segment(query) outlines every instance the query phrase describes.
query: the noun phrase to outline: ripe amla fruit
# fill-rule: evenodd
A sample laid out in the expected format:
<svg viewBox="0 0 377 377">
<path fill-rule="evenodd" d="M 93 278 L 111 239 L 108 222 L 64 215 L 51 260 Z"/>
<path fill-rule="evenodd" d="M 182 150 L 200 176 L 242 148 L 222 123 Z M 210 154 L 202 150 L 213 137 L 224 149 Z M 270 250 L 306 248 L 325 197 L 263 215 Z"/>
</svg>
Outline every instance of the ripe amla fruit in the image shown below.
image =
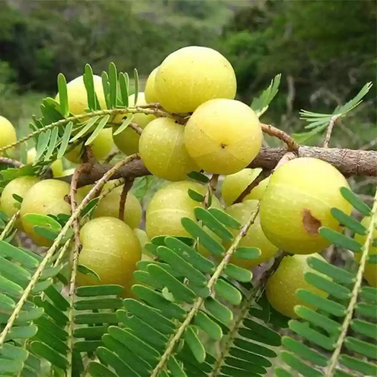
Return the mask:
<svg viewBox="0 0 377 377">
<path fill-rule="evenodd" d="M 263 137 L 259 119 L 250 107 L 239 101 L 227 99 L 213 99 L 199 106 L 190 118 L 185 128 L 185 144 L 189 154 L 200 168 L 211 173 L 222 174 L 226 175 L 236 173 L 250 164 L 260 151 Z"/>
<path fill-rule="evenodd" d="M 196 182 L 186 181 L 182 181 L 169 184 L 157 191 L 148 205 L 146 213 L 146 231 L 150 239 L 157 236 L 176 236 L 191 237 L 181 224 L 181 219 L 185 217 L 195 220 L 194 208 L 201 205 L 189 197 L 188 190 L 191 189 L 203 195 L 206 193 L 206 187 Z M 215 197 L 211 206 L 218 208 L 221 206 Z"/>
<path fill-rule="evenodd" d="M 52 215 L 65 214 L 70 214 L 70 205 L 65 199 L 69 194 L 70 187 L 68 183 L 56 180 L 49 179 L 47 180 L 43 180 L 35 184 L 29 189 L 24 197 L 21 207 L 20 213 L 23 229 L 38 246 L 50 246 L 53 242 L 35 233 L 33 224 L 25 220 L 25 215 L 28 214 Z"/>
<path fill-rule="evenodd" d="M 150 74 L 148 77 L 145 88 L 145 98 L 148 103 L 154 103 L 158 102 L 158 98 L 155 85 L 155 80 L 159 67 L 156 67 Z"/>
<path fill-rule="evenodd" d="M 187 178 L 187 174 L 195 170 L 199 170 L 193 159 L 189 156 L 184 143 L 184 138 L 185 126 L 178 124 L 172 119 L 166 118 L 158 118 L 149 123 L 141 135 L 139 145 L 141 158 L 149 171 L 154 175 L 161 178 L 172 181 L 179 181 Z"/>
<path fill-rule="evenodd" d="M 67 83 L 68 104 L 69 108 L 69 112 L 74 115 L 85 114 L 88 108 L 87 93 L 82 75 L 73 80 Z M 106 103 L 102 83 L 102 77 L 93 74 L 94 89 L 98 99 L 99 104 L 102 109 L 106 109 Z M 59 94 L 57 94 L 55 98 L 56 101 L 59 102 Z"/>
<path fill-rule="evenodd" d="M 93 213 L 93 218 L 106 217 L 111 217 L 118 218 L 119 212 L 120 199 L 123 188 L 121 185 L 113 190 L 102 199 L 99 202 L 96 208 Z M 128 225 L 133 229 L 137 227 L 141 221 L 142 213 L 142 208 L 140 203 L 138 199 L 130 192 L 128 191 L 125 205 L 124 222 Z M 104 190 L 108 187 L 106 183 L 103 189 Z"/>
<path fill-rule="evenodd" d="M 91 276 L 78 273 L 77 278 L 77 282 L 78 286 L 89 285 L 116 284 L 122 285 L 125 289 L 124 297 L 129 297 L 131 285 L 133 284 L 133 273 L 136 267 L 136 263 L 141 260 L 141 251 L 140 244 L 136 236 L 130 227 L 121 220 L 111 217 L 101 217 L 88 221 L 82 228 L 80 234 L 80 240 L 82 244 L 82 249 L 79 256 L 79 263 L 87 267 L 96 272 L 100 279 L 100 281 Z"/>
<path fill-rule="evenodd" d="M 259 175 L 262 169 L 256 169 L 246 168 L 236 173 L 226 176 L 223 182 L 222 189 L 222 196 L 226 205 L 228 206 L 232 204 L 241 194 Z M 268 177 L 263 180 L 254 188 L 251 191 L 243 200 L 258 200 L 262 199 L 270 178 Z"/>
<path fill-rule="evenodd" d="M 114 142 L 115 144 L 122 153 L 129 155 L 139 152 L 139 142 L 140 136 L 135 130 L 128 126 L 125 130 L 118 134 L 113 136 Z M 132 122 L 137 124 L 143 129 L 156 117 L 153 115 L 147 115 L 142 113 L 138 113 L 133 116 Z M 143 91 L 138 93 L 137 104 L 138 106 L 147 105 Z M 113 122 L 121 124 L 123 119 L 126 115 L 118 115 Z M 135 96 L 134 94 L 129 97 L 129 106 L 135 106 Z M 113 127 L 113 133 L 120 127 L 117 125 Z"/>
<path fill-rule="evenodd" d="M 63 175 L 63 166 L 62 161 L 63 160 L 59 159 L 55 161 L 50 165 L 53 175 L 53 177 L 59 177 Z M 37 153 L 35 148 L 31 148 L 31 149 L 27 151 L 27 164 L 33 164 L 35 161 L 36 155 Z"/>
<path fill-rule="evenodd" d="M 155 79 L 155 88 L 158 101 L 166 111 L 177 113 L 194 112 L 200 105 L 209 100 L 215 98 L 223 98 L 234 99 L 236 94 L 236 77 L 233 68 L 226 58 L 216 51 L 206 47 L 191 46 L 182 48 L 174 52 L 167 57 L 158 68 Z"/>
<path fill-rule="evenodd" d="M 29 176 L 23 176 L 14 179 L 7 184 L 4 188 L 0 200 L 0 208 L 7 216 L 11 217 L 18 211 L 17 204 L 20 205 L 19 202 L 14 199 L 13 196 L 15 194 L 23 198 L 32 186 L 40 181 L 37 177 Z M 16 225 L 17 229 L 22 229 L 22 224 L 19 218 L 18 220 L 17 218 Z"/>
<path fill-rule="evenodd" d="M 112 136 L 112 131 L 109 127 L 105 129 L 101 130 L 97 137 L 90 143 L 91 150 L 96 160 L 102 160 L 106 158 L 111 151 L 114 144 Z M 64 155 L 70 162 L 78 164 L 82 163 L 82 154 L 84 150 L 83 145 L 78 145 Z"/>
<path fill-rule="evenodd" d="M 272 174 L 270 181 L 261 202 L 260 214 L 263 231 L 269 240 L 278 247 L 290 253 L 297 254 L 308 254 L 320 251 L 329 246 L 329 242 L 320 236 L 318 230 L 323 226 L 336 230 L 340 230 L 340 224 L 331 214 L 331 208 L 336 207 L 347 214 L 351 214 L 351 206 L 343 197 L 340 192 L 340 187 L 349 187 L 345 178 L 338 170 L 328 163 L 315 158 L 298 158 L 285 163 Z"/>
<path fill-rule="evenodd" d="M 269 260 L 278 252 L 278 248 L 269 241 L 263 232 L 260 222 L 260 218 L 258 214 L 256 219 L 240 242 L 238 247 L 255 247 L 260 249 L 261 253 L 257 259 L 252 260 L 248 260 L 232 257 L 231 262 L 241 267 L 250 268 Z M 226 208 L 226 212 L 231 216 L 235 218 L 239 223 L 244 224 L 247 222 L 251 214 L 257 210 L 258 202 L 257 200 L 247 200 L 245 201 Z M 238 236 L 239 230 L 229 229 L 233 234 L 234 237 Z M 224 245 L 228 248 L 231 246 L 231 242 Z"/>
<path fill-rule="evenodd" d="M 370 286 L 377 288 L 377 264 L 368 263 L 367 261 L 364 272 L 364 278 L 366 279 Z M 354 239 L 362 245 L 365 243 L 367 236 L 363 235 L 356 234 Z M 368 229 L 371 221 L 371 217 L 365 217 L 360 224 L 364 225 Z M 371 245 L 368 252 L 370 256 L 372 254 L 377 254 L 377 246 L 374 247 Z M 357 262 L 360 262 L 361 258 L 361 252 L 357 253 L 354 253 L 354 257 Z M 377 227 L 375 227 L 373 231 L 372 240 L 377 240 Z"/>
<path fill-rule="evenodd" d="M 328 293 L 318 289 L 305 281 L 304 274 L 308 272 L 319 273 L 309 267 L 306 260 L 310 257 L 315 257 L 319 259 L 324 260 L 319 254 L 314 254 L 309 256 L 305 255 L 296 255 L 284 258 L 275 272 L 268 280 L 266 286 L 266 295 L 269 302 L 274 309 L 286 316 L 292 318 L 297 318 L 298 316 L 294 309 L 296 305 L 300 305 L 308 307 L 315 310 L 315 308 L 305 303 L 297 298 L 296 293 L 297 289 L 307 289 L 324 298 L 328 298 Z"/>
<path fill-rule="evenodd" d="M 12 124 L 9 120 L 2 116 L 0 116 L 0 148 L 4 147 L 15 142 L 16 142 L 17 138 L 15 129 Z M 1 151 L 0 153 L 0 157 L 2 155 Z"/>
</svg>

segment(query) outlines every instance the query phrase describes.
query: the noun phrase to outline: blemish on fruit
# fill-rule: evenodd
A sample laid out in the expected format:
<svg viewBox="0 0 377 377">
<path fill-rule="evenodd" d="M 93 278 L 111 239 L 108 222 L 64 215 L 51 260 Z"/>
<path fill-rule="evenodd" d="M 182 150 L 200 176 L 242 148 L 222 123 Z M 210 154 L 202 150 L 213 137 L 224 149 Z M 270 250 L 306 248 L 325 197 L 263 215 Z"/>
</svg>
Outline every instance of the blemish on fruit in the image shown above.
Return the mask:
<svg viewBox="0 0 377 377">
<path fill-rule="evenodd" d="M 223 143 L 221 143 L 221 148 L 224 149 L 227 145 Z"/>
<path fill-rule="evenodd" d="M 303 220 L 302 218 L 303 224 L 305 229 L 309 234 L 314 236 L 319 234 L 318 230 L 322 226 L 321 221 L 320 221 L 314 217 L 308 209 L 304 209 L 303 212 Z"/>
</svg>

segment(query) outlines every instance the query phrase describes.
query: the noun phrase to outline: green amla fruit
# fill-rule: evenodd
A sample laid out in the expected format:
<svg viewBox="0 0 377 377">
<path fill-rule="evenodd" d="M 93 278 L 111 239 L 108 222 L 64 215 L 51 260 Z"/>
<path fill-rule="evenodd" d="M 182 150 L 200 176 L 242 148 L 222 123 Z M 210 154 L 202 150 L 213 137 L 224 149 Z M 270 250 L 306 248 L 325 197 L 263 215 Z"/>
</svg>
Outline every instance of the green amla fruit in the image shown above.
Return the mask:
<svg viewBox="0 0 377 377">
<path fill-rule="evenodd" d="M 227 98 L 231 99 L 235 98 L 237 85 L 235 73 L 231 65 L 224 56 L 211 48 L 194 46 L 188 46 L 180 49 L 172 53 L 166 58 L 158 68 L 155 79 L 155 87 L 157 100 L 165 110 L 175 113 L 183 113 L 195 111 L 200 105 L 209 100 L 215 98 Z"/>
<path fill-rule="evenodd" d="M 319 259 L 324 260 L 319 254 L 314 254 L 312 255 L 295 255 L 291 257 L 285 257 L 280 264 L 278 268 L 272 276 L 268 280 L 266 286 L 266 292 L 267 298 L 272 307 L 282 314 L 291 318 L 297 318 L 298 316 L 295 310 L 296 305 L 306 306 L 315 310 L 315 308 L 298 299 L 296 293 L 298 289 L 306 289 L 324 298 L 328 298 L 328 293 L 318 289 L 306 282 L 303 275 L 307 272 L 311 272 L 319 274 L 308 266 L 307 261 L 308 257 L 315 257 Z"/>
<path fill-rule="evenodd" d="M 146 230 L 150 239 L 157 236 L 176 236 L 191 237 L 181 224 L 181 219 L 185 217 L 195 220 L 194 208 L 201 205 L 189 197 L 188 192 L 189 188 L 203 195 L 206 193 L 206 187 L 196 182 L 186 181 L 182 181 L 169 184 L 157 191 L 148 205 L 146 215 Z M 212 206 L 218 208 L 222 208 L 219 202 L 214 196 Z"/>
<path fill-rule="evenodd" d="M 133 283 L 133 273 L 136 268 L 136 264 L 141 258 L 141 251 L 140 244 L 136 236 L 130 227 L 121 220 L 111 217 L 101 217 L 88 221 L 82 228 L 80 234 L 80 240 L 82 244 L 82 249 L 79 256 L 79 263 L 93 270 L 99 276 L 100 281 L 91 276 L 78 273 L 77 278 L 77 282 L 78 286 L 89 285 L 118 284 L 125 288 L 124 298 L 132 296 L 130 290 Z"/>
<path fill-rule="evenodd" d="M 0 148 L 4 147 L 17 141 L 16 131 L 14 127 L 10 121 L 4 117 L 0 115 Z M 2 153 L 0 153 L 0 156 L 2 156 Z"/>
<path fill-rule="evenodd" d="M 347 214 L 351 214 L 351 206 L 342 196 L 340 191 L 341 187 L 349 187 L 347 181 L 339 171 L 327 162 L 313 158 L 296 158 L 282 165 L 272 174 L 270 181 L 262 199 L 260 213 L 262 228 L 268 239 L 279 248 L 294 254 L 308 254 L 318 252 L 329 246 L 329 242 L 320 236 L 318 229 L 323 226 L 337 231 L 340 230 L 340 223 L 331 215 L 331 209 L 335 207 Z"/>
<path fill-rule="evenodd" d="M 24 198 L 27 193 L 33 185 L 39 182 L 39 178 L 31 176 L 24 176 L 13 179 L 5 186 L 1 195 L 0 202 L 0 209 L 11 218 L 18 210 L 19 202 L 12 196 L 15 194 L 23 198 Z M 22 231 L 22 224 L 20 219 L 17 219 L 16 223 L 16 227 Z"/>
<path fill-rule="evenodd" d="M 158 118 L 149 123 L 141 135 L 139 145 L 141 158 L 149 171 L 154 175 L 161 178 L 172 181 L 178 181 L 186 179 L 188 173 L 199 169 L 188 153 L 184 144 L 184 126 L 176 123 L 173 119 L 165 118 Z"/>
<path fill-rule="evenodd" d="M 54 242 L 37 234 L 34 230 L 34 225 L 25 219 L 25 215 L 30 214 L 51 215 L 66 214 L 70 214 L 70 205 L 66 200 L 69 194 L 70 188 L 69 184 L 65 182 L 51 179 L 43 180 L 33 185 L 26 193 L 23 199 L 20 211 L 20 215 L 24 231 L 28 234 L 35 243 L 40 246 L 50 246 Z"/>
<path fill-rule="evenodd" d="M 236 173 L 248 166 L 260 151 L 263 137 L 259 119 L 251 108 L 245 104 L 239 101 L 227 99 L 214 99 L 206 102 L 199 106 L 190 118 L 185 128 L 185 145 L 188 152 L 191 157 L 199 167 L 207 172 L 226 175 Z"/>
</svg>

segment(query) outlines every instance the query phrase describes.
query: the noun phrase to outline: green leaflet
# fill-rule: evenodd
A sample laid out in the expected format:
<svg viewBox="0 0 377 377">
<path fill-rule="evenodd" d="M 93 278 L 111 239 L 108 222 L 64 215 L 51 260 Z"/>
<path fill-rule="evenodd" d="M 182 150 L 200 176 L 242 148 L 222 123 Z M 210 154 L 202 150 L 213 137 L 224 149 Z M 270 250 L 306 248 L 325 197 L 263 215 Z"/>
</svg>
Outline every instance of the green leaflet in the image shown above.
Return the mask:
<svg viewBox="0 0 377 377">
<path fill-rule="evenodd" d="M 101 118 L 97 126 L 93 132 L 90 136 L 86 141 L 85 144 L 86 146 L 91 144 L 96 138 L 99 134 L 104 128 L 108 122 L 110 118 L 110 115 L 106 115 Z"/>
<path fill-rule="evenodd" d="M 117 91 L 118 87 L 117 76 L 117 70 L 115 65 L 112 61 L 109 65 L 109 82 L 110 86 L 109 97 L 109 108 L 115 108 L 117 104 Z"/>
</svg>

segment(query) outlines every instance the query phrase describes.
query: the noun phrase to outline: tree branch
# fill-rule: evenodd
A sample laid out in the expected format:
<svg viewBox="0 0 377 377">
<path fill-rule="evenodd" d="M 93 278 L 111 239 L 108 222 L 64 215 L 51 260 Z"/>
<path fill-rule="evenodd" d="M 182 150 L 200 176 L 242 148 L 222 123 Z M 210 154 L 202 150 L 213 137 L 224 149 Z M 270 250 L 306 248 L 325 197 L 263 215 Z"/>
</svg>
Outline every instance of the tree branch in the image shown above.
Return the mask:
<svg viewBox="0 0 377 377">
<path fill-rule="evenodd" d="M 377 151 L 366 151 L 345 149 L 302 146 L 298 151 L 298 157 L 308 157 L 317 158 L 330 163 L 346 176 L 356 175 L 365 176 L 377 176 Z M 287 152 L 287 148 L 269 148 L 263 147 L 260 153 L 248 167 L 254 168 L 258 167 L 267 170 L 273 170 L 281 159 Z M 120 169 L 113 175 L 111 179 L 127 178 L 135 178 L 151 174 L 141 160 L 135 160 Z M 113 165 L 107 164 L 97 164 L 92 167 L 91 172 L 81 174 L 78 183 L 78 187 L 92 184 L 102 177 Z M 67 182 L 71 182 L 72 176 L 57 178 Z"/>
<path fill-rule="evenodd" d="M 297 152 L 299 146 L 297 143 L 290 135 L 283 131 L 271 125 L 261 123 L 262 131 L 267 134 L 273 137 L 275 137 L 283 141 L 287 146 L 289 151 Z"/>
</svg>

